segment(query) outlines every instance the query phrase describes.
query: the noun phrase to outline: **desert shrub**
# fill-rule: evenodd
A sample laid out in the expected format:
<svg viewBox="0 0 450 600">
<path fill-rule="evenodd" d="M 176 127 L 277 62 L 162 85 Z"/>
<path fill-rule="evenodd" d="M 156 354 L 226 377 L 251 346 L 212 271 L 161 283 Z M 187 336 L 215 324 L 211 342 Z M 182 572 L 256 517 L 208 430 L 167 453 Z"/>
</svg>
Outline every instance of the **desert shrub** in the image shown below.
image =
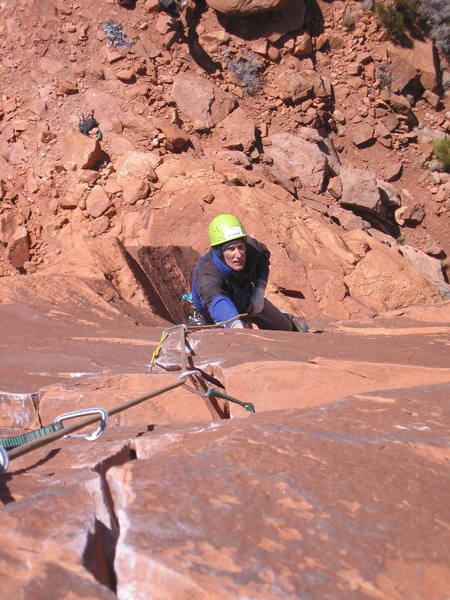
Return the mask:
<svg viewBox="0 0 450 600">
<path fill-rule="evenodd" d="M 437 48 L 443 52 L 446 56 L 450 56 L 450 2 L 447 0 L 420 0 L 418 10 L 419 14 L 423 21 L 430 35 L 435 42 Z"/>
<path fill-rule="evenodd" d="M 250 95 L 256 94 L 262 86 L 262 78 L 260 73 L 262 66 L 255 56 L 252 52 L 248 52 L 246 55 L 237 59 L 231 58 L 230 55 L 226 55 L 225 60 L 226 65 L 229 71 L 234 74 L 241 83 L 245 92 Z"/>
<path fill-rule="evenodd" d="M 348 30 L 353 30 L 355 27 L 357 20 L 358 16 L 358 12 L 351 10 L 353 9 L 346 9 L 343 16 L 343 23 L 344 27 Z"/>
<path fill-rule="evenodd" d="M 400 40 L 405 34 L 406 27 L 415 34 L 427 33 L 434 41 L 437 48 L 447 56 L 450 56 L 450 0 L 393 0 L 392 3 L 375 2 L 375 8 L 378 19 L 386 28 L 393 39 Z"/>
<path fill-rule="evenodd" d="M 436 158 L 441 162 L 443 167 L 446 171 L 450 171 L 450 137 L 445 137 L 443 138 L 436 138 L 432 140 L 432 144 L 433 152 Z"/>
<path fill-rule="evenodd" d="M 415 27 L 418 19 L 419 0 L 394 0 L 394 9 L 402 15 L 405 23 L 409 27 Z"/>
<path fill-rule="evenodd" d="M 376 80 L 380 82 L 381 86 L 391 92 L 392 79 L 391 68 L 391 64 L 389 60 L 385 60 L 380 62 L 375 61 L 375 74 Z"/>
<path fill-rule="evenodd" d="M 397 10 L 394 5 L 390 5 L 377 2 L 375 5 L 376 14 L 381 23 L 388 31 L 391 36 L 395 39 L 401 38 L 404 34 L 405 26 L 405 20 L 403 14 Z"/>
<path fill-rule="evenodd" d="M 450 89 L 450 72 L 444 71 L 443 75 L 442 76 L 442 86 L 445 91 Z"/>
</svg>

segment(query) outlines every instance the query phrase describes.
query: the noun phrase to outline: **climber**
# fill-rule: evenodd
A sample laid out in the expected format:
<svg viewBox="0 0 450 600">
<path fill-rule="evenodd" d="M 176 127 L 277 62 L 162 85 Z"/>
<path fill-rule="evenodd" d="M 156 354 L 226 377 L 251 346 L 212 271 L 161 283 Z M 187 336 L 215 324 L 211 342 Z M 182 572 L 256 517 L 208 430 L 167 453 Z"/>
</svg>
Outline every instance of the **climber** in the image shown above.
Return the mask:
<svg viewBox="0 0 450 600">
<path fill-rule="evenodd" d="M 230 320 L 226 327 L 245 328 L 247 319 L 262 329 L 293 331 L 308 331 L 306 320 L 282 312 L 264 297 L 269 273 L 270 253 L 266 246 L 248 235 L 239 219 L 235 215 L 221 214 L 214 218 L 209 225 L 209 237 L 211 248 L 198 262 L 194 270 L 192 286 L 192 297 L 195 308 L 203 317 L 206 323 L 214 323 Z M 248 313 L 244 320 L 236 317 L 243 313 Z"/>
</svg>

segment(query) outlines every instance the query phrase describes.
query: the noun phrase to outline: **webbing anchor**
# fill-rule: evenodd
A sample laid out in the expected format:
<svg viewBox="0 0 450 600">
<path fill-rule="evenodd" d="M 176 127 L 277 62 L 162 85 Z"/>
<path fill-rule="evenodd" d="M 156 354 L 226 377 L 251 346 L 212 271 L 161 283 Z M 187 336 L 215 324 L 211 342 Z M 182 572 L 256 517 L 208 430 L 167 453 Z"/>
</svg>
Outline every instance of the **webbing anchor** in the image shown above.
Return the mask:
<svg viewBox="0 0 450 600">
<path fill-rule="evenodd" d="M 106 427 L 108 420 L 108 414 L 106 410 L 102 408 L 96 407 L 94 408 L 88 408 L 70 412 L 64 413 L 56 417 L 54 423 L 62 423 L 64 420 L 88 415 L 97 413 L 101 415 L 101 420 L 100 424 L 96 430 L 92 433 L 88 435 L 80 434 L 69 434 L 64 436 L 65 438 L 72 437 L 83 437 L 89 441 L 93 441 L 99 438 L 103 433 Z"/>
<path fill-rule="evenodd" d="M 255 414 L 255 408 L 253 403 L 239 400 L 231 396 L 212 387 L 208 387 L 207 391 L 205 393 L 205 397 L 217 397 L 225 399 L 233 403 L 235 403 L 241 406 L 251 414 Z"/>
<path fill-rule="evenodd" d="M 9 457 L 7 452 L 1 445 L 0 447 L 0 474 L 6 472 L 8 468 L 9 464 Z"/>
</svg>

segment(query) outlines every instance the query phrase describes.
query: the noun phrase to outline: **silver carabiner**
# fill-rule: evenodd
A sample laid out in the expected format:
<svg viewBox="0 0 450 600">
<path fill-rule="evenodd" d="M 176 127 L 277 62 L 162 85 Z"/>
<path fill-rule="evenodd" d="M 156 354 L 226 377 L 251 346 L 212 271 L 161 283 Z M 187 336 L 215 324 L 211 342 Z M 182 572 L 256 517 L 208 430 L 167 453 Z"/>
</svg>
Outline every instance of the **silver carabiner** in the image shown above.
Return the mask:
<svg viewBox="0 0 450 600">
<path fill-rule="evenodd" d="M 106 410 L 102 408 L 97 407 L 93 408 L 88 408 L 70 412 L 64 413 L 56 417 L 54 423 L 60 423 L 67 419 L 75 418 L 97 413 L 101 415 L 101 420 L 100 424 L 96 430 L 89 435 L 79 434 L 68 434 L 64 436 L 65 438 L 74 437 L 83 437 L 89 441 L 93 441 L 99 438 L 103 433 L 105 429 L 108 422 L 108 414 Z"/>
<path fill-rule="evenodd" d="M 8 454 L 6 450 L 3 446 L 0 446 L 0 474 L 6 472 L 8 468 L 9 464 L 9 458 Z"/>
<path fill-rule="evenodd" d="M 199 375 L 197 376 L 201 377 L 201 372 L 198 370 L 186 370 L 182 372 L 181 372 L 178 377 L 178 380 L 185 379 L 189 376 L 194 375 Z"/>
</svg>

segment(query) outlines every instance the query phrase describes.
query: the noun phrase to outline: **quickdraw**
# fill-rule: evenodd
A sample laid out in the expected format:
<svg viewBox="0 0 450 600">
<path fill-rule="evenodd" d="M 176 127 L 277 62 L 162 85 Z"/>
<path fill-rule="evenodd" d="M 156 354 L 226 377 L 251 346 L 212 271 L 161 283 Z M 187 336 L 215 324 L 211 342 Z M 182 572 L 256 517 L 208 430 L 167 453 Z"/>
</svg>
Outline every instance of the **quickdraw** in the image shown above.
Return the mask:
<svg viewBox="0 0 450 600">
<path fill-rule="evenodd" d="M 0 439 L 0 474 L 6 472 L 11 459 L 17 457 L 60 438 L 81 437 L 89 441 L 97 440 L 104 432 L 110 416 L 128 409 L 146 400 L 165 393 L 183 385 L 189 390 L 204 398 L 218 397 L 239 405 L 254 415 L 255 411 L 254 403 L 241 401 L 219 390 L 208 385 L 200 369 L 187 369 L 186 335 L 189 330 L 195 330 L 207 328 L 223 327 L 228 321 L 211 325 L 197 326 L 176 325 L 163 332 L 161 339 L 152 355 L 152 362 L 156 361 L 160 353 L 162 346 L 171 333 L 178 329 L 180 333 L 180 373 L 176 381 L 155 391 L 133 399 L 119 405 L 107 411 L 102 408 L 90 408 L 64 413 L 58 416 L 53 423 L 37 430 L 16 436 Z M 202 392 L 188 385 L 186 381 L 188 377 L 197 378 L 203 381 L 207 391 Z M 100 419 L 100 424 L 94 432 L 88 435 L 72 433 L 96 422 Z M 86 417 L 73 424 L 65 426 L 63 422 L 67 419 Z M 240 315 L 229 320 L 230 321 L 246 315 Z"/>
</svg>

